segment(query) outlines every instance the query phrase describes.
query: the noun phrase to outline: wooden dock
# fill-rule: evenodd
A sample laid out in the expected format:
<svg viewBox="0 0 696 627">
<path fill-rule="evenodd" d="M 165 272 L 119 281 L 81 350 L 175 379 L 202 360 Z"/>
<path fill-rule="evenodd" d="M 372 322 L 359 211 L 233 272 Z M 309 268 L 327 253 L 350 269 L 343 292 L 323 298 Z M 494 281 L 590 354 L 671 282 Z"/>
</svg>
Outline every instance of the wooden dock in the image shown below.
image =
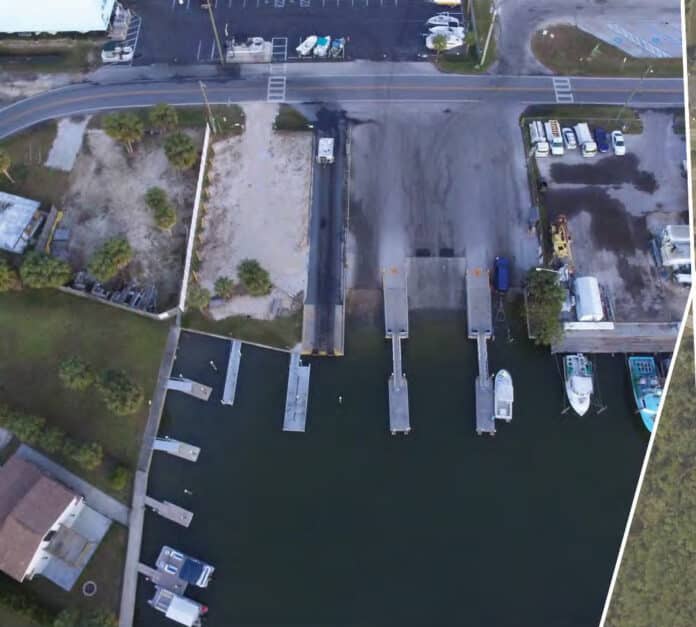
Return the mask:
<svg viewBox="0 0 696 627">
<path fill-rule="evenodd" d="M 235 399 L 237 382 L 239 371 L 241 356 L 241 340 L 231 340 L 230 351 L 226 373 L 222 398 L 221 403 L 227 405 L 233 405 Z"/>
<path fill-rule="evenodd" d="M 153 450 L 161 451 L 187 460 L 193 462 L 197 462 L 201 449 L 199 447 L 167 437 L 157 437 L 153 444 Z"/>
<path fill-rule="evenodd" d="M 155 585 L 173 592 L 179 595 L 183 595 L 187 587 L 187 582 L 174 575 L 153 568 L 141 562 L 138 565 L 138 572 L 144 576 Z"/>
<path fill-rule="evenodd" d="M 302 365 L 299 353 L 292 352 L 290 357 L 290 361 L 283 428 L 284 431 L 299 432 L 304 432 L 306 428 L 306 420 L 308 404 L 308 397 L 310 374 L 310 365 Z"/>
<path fill-rule="evenodd" d="M 565 325 L 563 337 L 551 347 L 552 353 L 574 353 L 578 352 L 606 354 L 621 353 L 670 353 L 674 351 L 680 326 L 678 322 L 641 322 L 631 323 L 614 322 L 606 328 L 596 329 L 583 329 L 583 323 L 571 323 Z"/>
<path fill-rule="evenodd" d="M 158 501 L 146 495 L 145 500 L 145 505 L 161 516 L 184 527 L 188 528 L 192 521 L 193 513 L 168 501 Z"/>
<path fill-rule="evenodd" d="M 169 390 L 182 392 L 200 400 L 207 401 L 212 393 L 212 388 L 183 377 L 173 377 L 168 380 L 167 389 Z"/>
</svg>

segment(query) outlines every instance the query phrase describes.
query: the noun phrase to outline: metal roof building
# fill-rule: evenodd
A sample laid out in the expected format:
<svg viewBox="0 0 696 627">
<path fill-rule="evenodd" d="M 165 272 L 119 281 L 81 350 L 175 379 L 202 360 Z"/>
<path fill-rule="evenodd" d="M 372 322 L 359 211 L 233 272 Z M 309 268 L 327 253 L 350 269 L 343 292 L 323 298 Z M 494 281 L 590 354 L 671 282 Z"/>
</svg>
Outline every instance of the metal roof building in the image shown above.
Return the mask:
<svg viewBox="0 0 696 627">
<path fill-rule="evenodd" d="M 3 192 L 0 192 L 0 248 L 15 253 L 22 253 L 41 222 L 41 216 L 38 211 L 40 204 L 39 202 Z"/>
<path fill-rule="evenodd" d="M 44 33 L 77 32 L 83 33 L 95 31 L 107 31 L 116 0 L 33 0 L 29 3 L 20 3 L 15 0 L 0 0 L 0 33 Z"/>
</svg>

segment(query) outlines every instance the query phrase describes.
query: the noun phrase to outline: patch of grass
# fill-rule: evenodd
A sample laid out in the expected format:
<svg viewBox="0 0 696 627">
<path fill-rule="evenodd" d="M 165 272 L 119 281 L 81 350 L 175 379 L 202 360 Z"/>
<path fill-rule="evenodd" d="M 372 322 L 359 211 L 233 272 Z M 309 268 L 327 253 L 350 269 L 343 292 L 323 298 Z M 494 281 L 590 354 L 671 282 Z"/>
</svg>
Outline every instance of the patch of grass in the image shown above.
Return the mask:
<svg viewBox="0 0 696 627">
<path fill-rule="evenodd" d="M 183 326 L 188 328 L 244 340 L 270 346 L 286 349 L 290 349 L 300 342 L 301 337 L 302 311 L 287 316 L 281 317 L 274 320 L 257 320 L 243 316 L 234 316 L 218 321 L 213 320 L 198 311 L 190 311 L 185 314 L 183 321 Z"/>
<path fill-rule="evenodd" d="M 521 118 L 521 124 L 525 125 L 529 122 L 536 119 L 542 120 L 555 119 L 559 120 L 563 126 L 571 126 L 580 122 L 588 122 L 591 127 L 598 126 L 602 127 L 609 131 L 623 127 L 624 134 L 639 134 L 643 132 L 643 124 L 638 109 L 613 105 L 594 105 L 558 104 L 556 105 L 537 105 L 527 108 Z"/>
<path fill-rule="evenodd" d="M 490 64 L 488 61 L 485 66 L 479 66 L 478 59 L 475 47 L 471 46 L 468 54 L 458 54 L 444 53 L 440 55 L 439 59 L 435 58 L 435 65 L 441 71 L 447 73 L 472 74 L 484 72 Z"/>
<path fill-rule="evenodd" d="M 132 468 L 136 461 L 143 427 L 147 418 L 148 406 L 146 401 L 135 414 L 124 417 L 109 413 L 95 389 L 91 388 L 86 392 L 73 392 L 62 386 L 58 377 L 58 365 L 67 357 L 76 356 L 88 362 L 99 372 L 107 368 L 123 369 L 142 386 L 148 399 L 154 387 L 167 331 L 166 325 L 103 305 L 51 290 L 24 290 L 0 295 L 0 354 L 6 357 L 0 360 L 0 401 L 14 408 L 44 417 L 49 425 L 56 425 L 79 440 L 99 442 L 111 459 Z M 108 474 L 114 470 L 107 463 L 101 470 L 104 475 L 94 478 L 78 470 L 79 474 L 109 490 Z"/>
<path fill-rule="evenodd" d="M 308 119 L 301 113 L 291 106 L 286 104 L 281 104 L 274 122 L 274 129 L 278 131 L 306 131 L 312 129 L 312 125 Z"/>
<path fill-rule="evenodd" d="M 646 59 L 631 57 L 621 50 L 574 26 L 560 24 L 548 27 L 545 36 L 541 30 L 533 36 L 531 44 L 533 53 L 540 62 L 555 73 L 563 75 L 620 76 L 631 77 L 639 77 L 644 75 L 649 66 L 652 70 L 650 77 L 681 77 L 683 73 L 682 58 Z"/>
<path fill-rule="evenodd" d="M 15 627 L 52 627 L 49 625 L 36 622 L 28 618 L 9 608 L 4 607 L 0 604 L 0 625 Z"/>
<path fill-rule="evenodd" d="M 62 198 L 68 186 L 69 173 L 45 167 L 44 164 L 57 133 L 57 124 L 53 121 L 43 123 L 0 142 L 0 148 L 8 152 L 12 161 L 9 172 L 15 182 L 10 181 L 4 176 L 0 175 L 0 190 L 10 193 L 38 200 L 47 206 L 53 204 L 59 206 Z"/>
<path fill-rule="evenodd" d="M 107 39 L 67 38 L 47 38 L 27 39 L 0 39 L 0 63 L 6 71 L 17 72 L 48 73 L 73 72 L 86 72 L 100 64 L 100 49 Z"/>
</svg>

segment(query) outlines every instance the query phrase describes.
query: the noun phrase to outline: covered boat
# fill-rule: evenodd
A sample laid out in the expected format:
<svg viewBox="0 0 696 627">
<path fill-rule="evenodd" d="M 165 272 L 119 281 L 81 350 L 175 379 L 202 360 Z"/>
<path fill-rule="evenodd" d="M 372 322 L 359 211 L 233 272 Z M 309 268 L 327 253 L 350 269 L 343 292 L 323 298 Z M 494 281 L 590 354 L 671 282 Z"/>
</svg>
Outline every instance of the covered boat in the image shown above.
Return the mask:
<svg viewBox="0 0 696 627">
<path fill-rule="evenodd" d="M 632 388 L 635 401 L 642 420 L 647 430 L 652 431 L 662 395 L 662 387 L 659 380 L 656 362 L 654 358 L 649 356 L 631 356 L 628 360 Z"/>
<path fill-rule="evenodd" d="M 301 42 L 299 46 L 296 47 L 296 51 L 301 57 L 309 55 L 312 51 L 317 43 L 318 37 L 315 35 L 311 35 Z"/>
<path fill-rule="evenodd" d="M 591 398 L 593 393 L 593 368 L 591 363 L 582 353 L 567 355 L 563 359 L 565 387 L 567 397 L 571 407 L 580 416 L 585 415 L 590 407 Z"/>
<path fill-rule="evenodd" d="M 512 419 L 512 414 L 514 398 L 514 391 L 512 378 L 509 372 L 503 369 L 499 371 L 495 376 L 494 383 L 494 418 L 504 420 L 508 422 Z"/>
<path fill-rule="evenodd" d="M 318 38 L 315 46 L 313 52 L 314 56 L 319 57 L 326 57 L 331 45 L 331 36 L 324 36 Z"/>
</svg>

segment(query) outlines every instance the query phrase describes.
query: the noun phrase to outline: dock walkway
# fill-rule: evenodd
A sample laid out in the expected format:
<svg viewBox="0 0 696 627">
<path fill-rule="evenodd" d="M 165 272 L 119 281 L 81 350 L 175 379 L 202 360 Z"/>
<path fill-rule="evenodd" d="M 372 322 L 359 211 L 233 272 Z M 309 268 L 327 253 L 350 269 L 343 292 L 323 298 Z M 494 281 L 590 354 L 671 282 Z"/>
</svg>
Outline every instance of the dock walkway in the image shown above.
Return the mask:
<svg viewBox="0 0 696 627">
<path fill-rule="evenodd" d="M 183 508 L 168 501 L 159 501 L 149 496 L 145 496 L 145 505 L 153 510 L 161 516 L 184 527 L 188 528 L 192 521 L 193 513 Z"/>
<path fill-rule="evenodd" d="M 200 452 L 200 447 L 196 446 L 167 437 L 157 437 L 154 442 L 153 446 L 153 450 L 161 451 L 187 460 L 193 462 L 197 462 Z"/>
<path fill-rule="evenodd" d="M 231 342 L 230 351 L 223 392 L 221 403 L 227 405 L 233 405 L 235 399 L 237 382 L 239 371 L 241 356 L 241 341 L 234 338 Z"/>
<path fill-rule="evenodd" d="M 290 357 L 290 361 L 283 428 L 284 431 L 299 432 L 304 432 L 306 427 L 306 421 L 308 402 L 308 397 L 310 374 L 310 365 L 301 365 L 300 354 L 293 352 Z"/>
<path fill-rule="evenodd" d="M 169 390 L 182 392 L 200 400 L 207 401 L 212 393 L 212 388 L 183 377 L 172 377 L 168 380 L 167 389 Z"/>
</svg>

